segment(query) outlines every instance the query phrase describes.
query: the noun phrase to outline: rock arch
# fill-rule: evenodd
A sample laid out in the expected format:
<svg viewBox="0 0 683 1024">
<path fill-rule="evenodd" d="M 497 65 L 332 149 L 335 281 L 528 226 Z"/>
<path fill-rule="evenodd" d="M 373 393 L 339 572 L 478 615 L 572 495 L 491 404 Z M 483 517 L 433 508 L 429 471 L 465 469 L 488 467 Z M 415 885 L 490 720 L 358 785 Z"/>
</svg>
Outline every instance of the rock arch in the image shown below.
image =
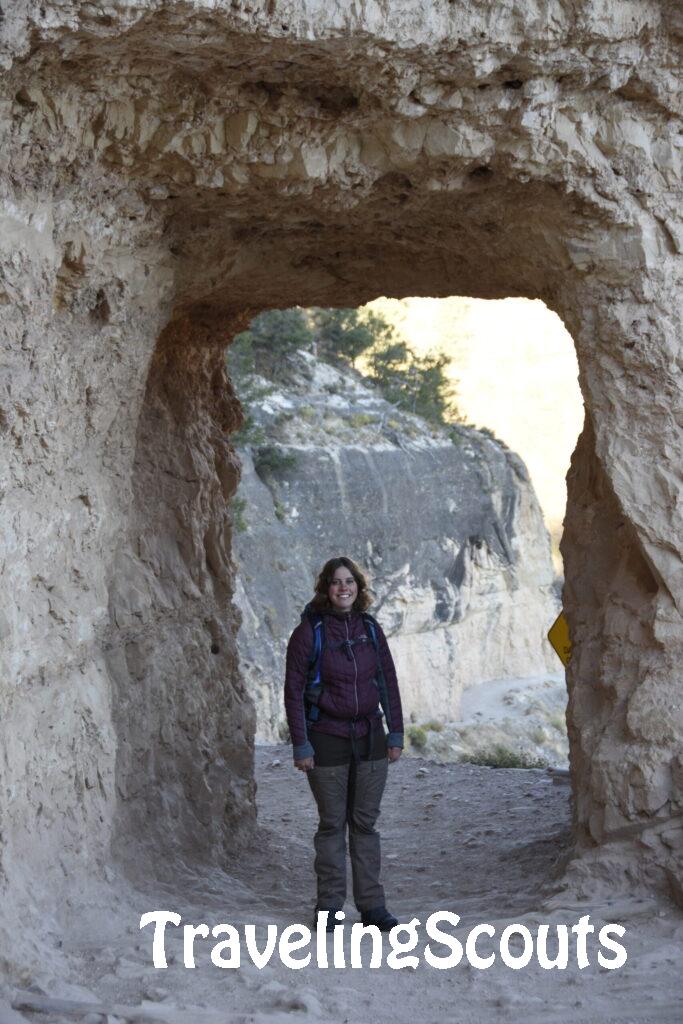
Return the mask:
<svg viewBox="0 0 683 1024">
<path fill-rule="evenodd" d="M 295 0 L 279 4 L 223 5 L 142 0 L 134 7 L 18 5 L 4 23 L 2 313 L 10 367 L 0 417 L 9 460 L 5 607 L 0 618 L 6 669 L 0 691 L 7 780 L 0 801 L 3 818 L 2 868 L 7 879 L 46 878 L 69 888 L 54 867 L 56 848 L 67 873 L 80 862 L 91 872 L 136 830 L 163 849 L 216 858 L 246 829 L 253 811 L 251 765 L 252 710 L 240 684 L 233 646 L 232 571 L 224 507 L 238 472 L 225 438 L 241 415 L 223 371 L 222 349 L 245 316 L 268 306 L 358 304 L 377 295 L 539 296 L 562 316 L 576 341 L 587 419 L 571 465 L 564 554 L 567 571 L 565 603 L 576 649 L 568 677 L 576 833 L 580 869 L 681 884 L 680 612 L 681 608 L 678 321 L 675 300 L 682 231 L 675 204 L 680 171 L 673 124 L 675 49 L 682 30 L 673 5 L 548 2 L 524 11 L 514 3 L 362 5 L 352 14 Z"/>
</svg>

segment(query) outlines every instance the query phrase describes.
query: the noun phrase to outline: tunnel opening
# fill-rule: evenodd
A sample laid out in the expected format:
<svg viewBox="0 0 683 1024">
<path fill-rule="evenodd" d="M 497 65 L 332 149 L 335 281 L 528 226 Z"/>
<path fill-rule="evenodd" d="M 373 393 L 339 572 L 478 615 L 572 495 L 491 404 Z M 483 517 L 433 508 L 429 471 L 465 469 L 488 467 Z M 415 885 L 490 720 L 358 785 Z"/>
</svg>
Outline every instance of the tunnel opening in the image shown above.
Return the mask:
<svg viewBox="0 0 683 1024">
<path fill-rule="evenodd" d="M 330 458 L 328 471 L 304 472 L 296 495 L 286 461 L 289 449 L 262 437 L 254 453 L 240 453 L 244 483 L 248 458 L 250 483 L 266 492 L 272 507 L 241 505 L 234 435 L 253 411 L 239 406 L 240 382 L 226 378 L 225 347 L 249 325 L 251 313 L 220 324 L 204 313 L 205 320 L 175 324 L 162 338 L 151 365 L 137 439 L 136 472 L 137 573 L 131 572 L 130 551 L 118 569 L 121 590 L 115 593 L 116 627 L 131 637 L 109 663 L 117 681 L 116 726 L 122 741 L 118 754 L 119 810 L 117 856 L 138 876 L 141 857 L 129 838 L 142 836 L 170 859 L 161 870 L 173 876 L 178 860 L 237 866 L 241 852 L 254 846 L 257 805 L 272 834 L 272 816 L 256 798 L 255 779 L 269 785 L 262 753 L 254 746 L 259 734 L 258 714 L 266 696 L 272 705 L 280 700 L 281 671 L 271 670 L 295 621 L 281 622 L 280 593 L 297 576 L 284 610 L 299 610 L 310 596 L 314 564 L 337 551 L 344 533 L 341 520 L 332 518 L 327 536 L 316 537 L 314 523 L 302 546 L 287 540 L 287 525 L 300 520 L 306 487 L 317 517 L 321 495 L 337 493 L 352 501 L 358 489 L 337 486 L 342 470 L 338 451 Z M 512 521 L 525 515 L 543 532 L 542 516 L 525 471 L 496 439 L 481 434 L 469 455 L 477 469 L 456 479 L 463 492 L 478 487 L 489 492 L 473 513 L 479 525 L 469 523 L 461 546 L 441 527 L 450 544 L 440 581 L 425 580 L 431 615 L 458 619 L 457 595 L 466 578 L 476 621 L 487 587 L 472 581 L 498 570 L 501 592 L 519 585 L 509 574 L 527 554 L 534 564 L 522 585 L 528 604 L 516 613 L 514 591 L 494 612 L 488 628 L 470 627 L 457 644 L 448 636 L 432 652 L 418 637 L 425 624 L 416 622 L 401 640 L 406 679 L 427 667 L 445 681 L 427 701 L 419 682 L 407 696 L 407 744 L 415 754 L 426 724 L 457 715 L 464 681 L 451 679 L 454 654 L 480 645 L 485 653 L 468 667 L 468 681 L 524 674 L 535 656 L 544 673 L 555 654 L 541 651 L 557 592 L 547 540 L 544 558 L 532 553 L 536 535 L 519 544 Z M 374 468 L 376 487 L 363 497 L 365 512 L 375 505 L 377 535 L 349 553 L 368 556 L 375 574 L 388 564 L 382 588 L 389 601 L 377 614 L 410 611 L 409 580 L 401 577 L 402 559 L 386 542 L 402 511 L 391 490 L 397 474 Z M 557 810 L 547 836 L 532 836 L 528 861 L 542 876 L 568 847 L 569 836 Z M 435 485 L 433 462 L 443 456 L 433 438 L 427 466 L 408 485 L 419 490 L 447 488 L 452 465 L 446 461 Z M 510 650 L 493 652 L 497 670 L 486 664 L 491 632 L 512 630 L 516 674 L 497 667 L 510 662 Z M 288 374 L 305 373 L 301 383 L 308 407 L 314 400 L 309 353 L 298 351 Z M 238 552 L 240 514 L 257 524 L 250 566 Z M 484 742 L 477 722 L 469 730 L 471 753 L 502 744 L 500 727 Z M 397 421 L 384 423 L 398 442 L 385 446 L 402 455 L 407 418 L 396 411 Z M 350 409 L 353 430 L 370 428 L 363 403 Z M 267 739 L 282 740 L 282 711 L 272 714 Z M 303 443 L 314 427 L 307 415 L 295 416 L 287 423 L 300 426 Z M 443 860 L 437 877 L 445 884 L 451 869 L 460 880 L 462 866 Z M 145 708 L 132 698 L 131 682 L 145 688 Z M 421 553 L 435 546 L 427 533 L 417 545 Z M 465 427 L 457 442 L 469 445 L 474 434 Z M 356 452 L 361 473 L 368 470 L 367 455 Z M 157 581 L 153 592 L 143 575 L 152 570 Z M 536 588 L 546 596 L 537 602 L 528 597 Z M 267 522 L 283 531 L 269 538 Z M 269 577 L 262 569 L 272 562 L 277 570 Z M 268 660 L 266 636 L 276 642 Z M 299 885 L 302 865 L 290 869 Z M 344 379 L 334 382 L 335 392 L 346 388 Z M 519 746 L 506 735 L 508 752 Z M 240 651 L 239 634 L 250 634 Z M 335 401 L 328 386 L 325 404 Z M 150 623 L 139 631 L 140 616 Z M 166 606 L 158 610 L 160 592 Z"/>
<path fill-rule="evenodd" d="M 137 476 L 140 499 L 167 514 L 168 550 L 174 552 L 171 564 L 160 562 L 162 575 L 172 579 L 186 615 L 190 595 L 192 652 L 181 651 L 188 678 L 200 678 L 206 671 L 217 689 L 202 685 L 190 695 L 190 712 L 197 724 L 181 724 L 182 737 L 189 740 L 184 764 L 171 743 L 151 772 L 162 771 L 164 787 L 175 777 L 175 793 L 168 800 L 174 816 L 173 844 L 210 859 L 237 848 L 242 836 L 246 842 L 255 823 L 253 756 L 256 712 L 239 671 L 235 642 L 236 624 L 233 599 L 236 578 L 231 552 L 231 510 L 225 499 L 232 499 L 237 485 L 237 476 L 226 429 L 238 423 L 237 402 L 225 379 L 223 352 L 227 341 L 245 326 L 254 309 L 228 320 L 215 300 L 208 300 L 169 326 L 152 363 L 138 441 L 138 454 L 144 474 Z M 120 770 L 138 779 L 149 758 L 148 722 L 135 713 L 135 722 L 123 715 L 118 723 L 123 742 L 119 756 Z M 162 681 L 170 670 L 178 675 L 177 623 L 173 624 L 172 663 L 165 665 L 155 652 L 154 664 L 133 644 L 133 663 L 143 677 L 150 672 Z M 592 809 L 590 823 L 575 813 L 574 828 L 575 849 L 594 848 L 602 817 Z M 581 774 L 572 760 L 574 790 L 594 786 L 594 752 L 582 761 Z M 144 806 L 134 797 L 122 801 L 118 812 L 134 817 L 122 826 L 122 835 L 140 834 L 135 818 Z M 166 487 L 173 478 L 185 481 L 189 496 L 184 524 L 179 516 L 174 495 Z M 158 727 L 173 736 L 184 716 L 181 705 L 170 705 Z M 133 755 L 127 766 L 124 759 L 133 749 L 131 738 L 139 728 L 142 759 Z M 573 634 L 580 644 L 580 622 L 569 603 L 568 616 Z M 566 541 L 564 553 L 569 575 L 578 570 Z M 573 695 L 572 708 L 583 708 L 594 697 Z M 211 709 L 217 697 L 224 717 L 219 727 Z M 158 794 L 151 790 L 144 818 L 157 803 Z M 196 758 L 197 742 L 207 755 L 204 764 Z M 161 490 L 149 477 L 150 466 L 152 477 L 164 481 Z M 214 730 L 220 731 L 221 742 L 217 744 Z M 583 805 L 593 804 L 593 794 Z"/>
<path fill-rule="evenodd" d="M 562 569 L 558 548 L 566 502 L 564 478 L 583 417 L 573 342 L 558 320 L 540 303 L 511 300 L 492 304 L 470 300 L 381 299 L 360 310 L 291 310 L 260 314 L 228 349 L 228 371 L 244 406 L 245 424 L 232 438 L 242 462 L 241 484 L 231 501 L 232 550 L 236 566 L 236 601 L 243 617 L 238 639 L 241 669 L 257 709 L 256 742 L 277 742 L 288 734 L 282 699 L 285 644 L 308 598 L 319 564 L 348 544 L 374 580 L 376 611 L 389 630 L 405 691 L 409 751 L 454 760 L 466 752 L 501 763 L 567 766 L 564 672 L 545 634 L 561 608 Z"/>
<path fill-rule="evenodd" d="M 300 817 L 302 780 L 288 768 L 292 756 L 282 698 L 285 647 L 324 560 L 344 551 L 369 570 L 376 599 L 371 609 L 387 629 L 403 697 L 406 757 L 420 758 L 417 778 L 425 778 L 424 817 L 398 828 L 392 808 L 396 798 L 420 804 L 407 776 L 388 781 L 387 827 L 411 864 L 414 826 L 442 854 L 431 867 L 431 897 L 447 898 L 448 886 L 481 902 L 484 894 L 473 854 L 482 847 L 496 864 L 497 898 L 525 913 L 534 904 L 527 887 L 532 873 L 538 892 L 557 874 L 571 844 L 570 811 L 555 785 L 570 782 L 559 773 L 520 787 L 515 805 L 479 780 L 480 800 L 470 804 L 468 777 L 443 775 L 440 765 L 462 763 L 507 768 L 567 766 L 566 679 L 545 635 L 560 607 L 561 579 L 555 575 L 543 514 L 562 522 L 565 501 L 564 478 L 583 415 L 572 339 L 543 305 L 510 300 L 495 304 L 465 300 L 407 300 L 402 303 L 379 300 L 360 310 L 287 310 L 259 315 L 228 351 L 228 370 L 245 409 L 246 426 L 233 437 L 242 462 L 241 482 L 232 502 L 232 547 L 236 565 L 236 600 L 243 617 L 237 640 L 242 673 L 255 703 L 259 822 L 284 843 L 293 815 Z M 407 361 L 396 374 L 370 375 L 407 336 L 394 333 L 393 324 L 404 323 L 412 312 L 419 326 L 409 337 L 422 353 L 444 346 L 424 322 L 463 320 L 443 375 L 461 379 L 454 405 L 436 415 L 430 402 L 417 403 L 420 372 L 436 391 L 434 362 Z M 543 439 L 554 462 L 561 497 L 546 485 L 546 508 L 540 510 L 526 468 L 494 433 L 515 429 L 508 416 L 516 403 L 518 418 L 530 418 L 525 456 Z M 386 887 L 405 914 L 406 893 L 420 884 L 392 860 L 387 863 Z M 507 844 L 518 842 L 515 817 L 525 801 L 535 806 L 522 852 L 510 859 Z M 500 361 L 502 336 L 507 366 L 485 412 L 480 389 Z M 567 435 L 559 440 L 552 430 L 573 398 Z M 469 342 L 468 356 L 480 345 L 479 361 L 457 362 L 458 343 Z M 533 395 L 534 357 L 544 360 L 539 394 Z M 290 887 L 313 887 L 290 868 Z M 515 347 L 527 369 L 512 375 Z M 463 803 L 453 807 L 451 787 L 460 792 Z M 471 408 L 484 431 L 472 430 Z M 373 328 L 362 338 L 363 314 Z M 468 406 L 468 385 L 480 403 Z M 380 314 L 388 307 L 395 315 L 389 323 Z M 552 392 L 552 403 L 544 405 L 543 391 Z M 492 422 L 490 409 L 503 414 Z M 463 467 L 477 466 L 471 477 Z"/>
</svg>

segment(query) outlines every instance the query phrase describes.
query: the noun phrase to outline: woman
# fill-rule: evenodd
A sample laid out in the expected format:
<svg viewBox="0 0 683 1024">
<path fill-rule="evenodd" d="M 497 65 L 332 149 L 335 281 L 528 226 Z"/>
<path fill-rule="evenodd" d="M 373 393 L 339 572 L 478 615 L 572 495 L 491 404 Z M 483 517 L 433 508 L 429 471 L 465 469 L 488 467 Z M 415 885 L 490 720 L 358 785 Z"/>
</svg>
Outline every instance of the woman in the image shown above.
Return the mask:
<svg viewBox="0 0 683 1024">
<path fill-rule="evenodd" d="M 315 912 L 328 911 L 327 930 L 335 928 L 335 912 L 342 909 L 346 896 L 346 828 L 348 824 L 354 900 L 363 922 L 389 931 L 398 921 L 387 909 L 380 879 L 380 836 L 374 827 L 386 781 L 388 762 L 397 761 L 404 745 L 401 703 L 394 664 L 383 630 L 366 611 L 371 599 L 365 574 L 349 557 L 330 558 L 319 574 L 313 598 L 289 640 L 286 663 L 285 706 L 292 741 L 295 767 L 305 772 L 318 807 L 319 826 L 314 839 L 318 897 Z M 382 708 L 387 719 L 388 736 L 382 725 Z"/>
</svg>

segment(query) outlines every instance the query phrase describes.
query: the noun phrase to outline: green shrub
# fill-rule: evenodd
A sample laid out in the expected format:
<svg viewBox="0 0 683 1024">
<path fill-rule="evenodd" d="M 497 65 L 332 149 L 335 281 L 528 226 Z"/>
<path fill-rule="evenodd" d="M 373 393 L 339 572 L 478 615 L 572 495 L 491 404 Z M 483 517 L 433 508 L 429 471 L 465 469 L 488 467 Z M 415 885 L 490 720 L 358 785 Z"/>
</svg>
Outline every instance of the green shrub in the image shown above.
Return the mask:
<svg viewBox="0 0 683 1024">
<path fill-rule="evenodd" d="M 261 313 L 252 320 L 247 330 L 237 335 L 227 353 L 226 361 L 230 376 L 238 381 L 238 393 L 240 393 L 239 381 L 245 377 L 257 373 L 271 380 L 280 379 L 287 373 L 289 356 L 298 349 L 311 347 L 311 334 L 306 311 L 299 308 L 281 310 L 268 310 Z"/>
<path fill-rule="evenodd" d="M 442 732 L 444 727 L 442 722 L 436 720 L 432 720 L 422 724 L 424 729 L 436 732 Z"/>
<path fill-rule="evenodd" d="M 368 353 L 368 375 L 380 388 L 385 398 L 394 405 L 437 425 L 441 426 L 458 419 L 459 415 L 455 401 L 456 387 L 446 374 L 451 359 L 444 353 L 430 353 L 420 356 L 389 327 L 380 340 Z"/>
<path fill-rule="evenodd" d="M 266 439 L 266 434 L 264 428 L 256 422 L 252 414 L 246 413 L 242 426 L 236 431 L 231 434 L 230 439 L 233 445 L 238 448 L 243 448 L 249 446 L 262 444 Z"/>
<path fill-rule="evenodd" d="M 374 345 L 382 342 L 391 336 L 393 329 L 382 317 L 375 314 L 350 308 L 334 309 L 314 308 L 308 311 L 318 356 L 325 360 L 344 365 L 352 366 L 358 357 Z"/>
<path fill-rule="evenodd" d="M 409 726 L 407 730 L 407 736 L 412 746 L 419 750 L 424 750 L 427 742 L 427 734 L 424 728 L 420 726 Z"/>
<path fill-rule="evenodd" d="M 355 413 L 348 417 L 348 422 L 353 428 L 358 428 L 375 423 L 377 419 L 375 415 L 364 413 Z"/>
<path fill-rule="evenodd" d="M 246 531 L 248 528 L 245 512 L 247 507 L 247 500 L 241 496 L 235 495 L 229 501 L 228 506 L 231 523 L 234 530 L 239 533 Z"/>
<path fill-rule="evenodd" d="M 279 521 L 284 522 L 286 518 L 286 511 L 285 507 L 281 501 L 276 498 L 273 503 L 274 507 L 274 513 L 276 517 Z"/>
<path fill-rule="evenodd" d="M 512 768 L 535 769 L 548 767 L 548 762 L 542 758 L 537 758 L 525 751 L 520 750 L 516 751 L 501 744 L 496 744 L 488 749 L 480 749 L 468 755 L 463 755 L 462 762 L 480 766 L 486 766 L 494 768 Z"/>
<path fill-rule="evenodd" d="M 259 447 L 254 458 L 254 464 L 256 472 L 261 475 L 265 472 L 283 470 L 291 467 L 295 465 L 297 460 L 295 454 L 286 451 L 279 446 L 271 444 Z"/>
<path fill-rule="evenodd" d="M 484 426 L 480 426 L 476 428 L 479 433 L 484 435 L 491 440 L 497 444 L 503 446 L 503 442 L 499 439 L 491 428 Z"/>
</svg>

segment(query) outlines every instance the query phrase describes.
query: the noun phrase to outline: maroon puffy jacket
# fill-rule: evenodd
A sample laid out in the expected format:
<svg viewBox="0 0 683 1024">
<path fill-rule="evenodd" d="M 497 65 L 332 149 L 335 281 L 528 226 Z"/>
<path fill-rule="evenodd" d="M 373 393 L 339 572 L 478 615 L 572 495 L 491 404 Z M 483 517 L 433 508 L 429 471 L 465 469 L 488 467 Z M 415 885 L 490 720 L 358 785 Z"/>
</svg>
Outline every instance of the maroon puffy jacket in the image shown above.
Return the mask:
<svg viewBox="0 0 683 1024">
<path fill-rule="evenodd" d="M 285 707 L 295 759 L 315 756 L 308 736 L 309 729 L 345 737 L 351 736 L 352 727 L 358 737 L 366 734 L 373 719 L 379 720 L 382 713 L 375 679 L 377 667 L 377 653 L 369 637 L 361 613 L 353 611 L 346 613 L 329 612 L 324 614 L 325 641 L 320 664 L 323 688 L 318 704 L 321 717 L 313 724 L 307 725 L 304 694 L 314 639 L 312 626 L 306 617 L 293 631 L 287 647 L 285 686 Z M 394 663 L 383 631 L 378 624 L 377 629 L 380 660 L 386 683 L 390 716 L 387 746 L 403 747 L 403 725 L 401 703 Z"/>
</svg>

